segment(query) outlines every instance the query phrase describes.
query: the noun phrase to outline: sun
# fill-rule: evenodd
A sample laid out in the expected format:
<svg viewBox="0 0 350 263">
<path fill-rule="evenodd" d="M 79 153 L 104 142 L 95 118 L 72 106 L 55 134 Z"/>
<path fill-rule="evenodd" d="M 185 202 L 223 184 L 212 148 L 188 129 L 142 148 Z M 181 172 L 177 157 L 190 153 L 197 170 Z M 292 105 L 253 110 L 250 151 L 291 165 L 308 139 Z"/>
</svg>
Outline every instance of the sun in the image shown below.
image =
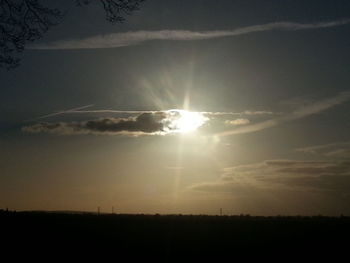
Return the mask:
<svg viewBox="0 0 350 263">
<path fill-rule="evenodd" d="M 167 130 L 167 132 L 172 133 L 184 133 L 193 132 L 195 131 L 205 123 L 205 122 L 209 119 L 202 114 L 204 113 L 198 112 L 193 112 L 185 110 L 173 109 L 174 110 L 170 110 L 166 111 L 166 116 L 167 116 L 164 121 L 165 126 Z"/>
</svg>

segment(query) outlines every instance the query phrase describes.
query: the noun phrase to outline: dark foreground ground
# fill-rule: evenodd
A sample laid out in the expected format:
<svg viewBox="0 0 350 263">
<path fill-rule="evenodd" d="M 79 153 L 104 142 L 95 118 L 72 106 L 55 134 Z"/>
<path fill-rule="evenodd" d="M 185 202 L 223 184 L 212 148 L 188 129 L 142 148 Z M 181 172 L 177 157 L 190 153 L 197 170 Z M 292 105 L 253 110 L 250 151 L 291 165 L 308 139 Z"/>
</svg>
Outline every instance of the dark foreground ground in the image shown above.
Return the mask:
<svg viewBox="0 0 350 263">
<path fill-rule="evenodd" d="M 281 260 L 308 254 L 310 256 L 334 255 L 334 257 L 344 253 L 348 254 L 350 246 L 350 217 L 333 218 L 329 217 L 263 217 L 241 216 L 200 216 L 178 215 L 126 215 L 116 214 L 102 215 L 82 213 L 14 212 L 0 211 L 2 254 L 19 255 L 36 253 L 41 254 L 44 250 L 50 257 L 72 252 L 85 258 L 89 255 L 97 254 L 115 257 L 126 255 L 130 258 L 135 257 L 162 257 L 164 262 L 171 258 L 181 256 L 191 256 L 199 258 L 224 256 L 232 261 L 239 256 L 245 256 L 284 255 Z"/>
</svg>

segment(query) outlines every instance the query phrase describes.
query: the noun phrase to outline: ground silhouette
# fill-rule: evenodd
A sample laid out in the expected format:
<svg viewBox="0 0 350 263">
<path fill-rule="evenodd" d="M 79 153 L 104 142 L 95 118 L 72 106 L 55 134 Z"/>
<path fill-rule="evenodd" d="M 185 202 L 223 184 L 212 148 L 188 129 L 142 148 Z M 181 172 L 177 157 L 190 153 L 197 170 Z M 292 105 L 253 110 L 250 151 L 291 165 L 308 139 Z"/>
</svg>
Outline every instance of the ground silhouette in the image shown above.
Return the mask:
<svg viewBox="0 0 350 263">
<path fill-rule="evenodd" d="M 81 248 L 84 255 L 93 251 L 102 251 L 119 255 L 138 256 L 146 257 L 151 256 L 163 257 L 169 259 L 175 256 L 207 257 L 214 256 L 247 256 L 258 253 L 269 253 L 274 254 L 282 252 L 291 256 L 333 251 L 333 247 L 340 251 L 348 244 L 344 240 L 348 239 L 350 232 L 350 217 L 330 217 L 316 216 L 312 217 L 292 216 L 258 217 L 245 215 L 231 216 L 183 215 L 143 215 L 109 214 L 53 212 L 16 212 L 0 211 L 1 226 L 5 226 L 1 237 L 6 241 L 7 250 L 14 248 L 23 250 L 33 248 L 49 251 L 54 254 L 61 254 L 70 251 L 77 251 Z"/>
</svg>

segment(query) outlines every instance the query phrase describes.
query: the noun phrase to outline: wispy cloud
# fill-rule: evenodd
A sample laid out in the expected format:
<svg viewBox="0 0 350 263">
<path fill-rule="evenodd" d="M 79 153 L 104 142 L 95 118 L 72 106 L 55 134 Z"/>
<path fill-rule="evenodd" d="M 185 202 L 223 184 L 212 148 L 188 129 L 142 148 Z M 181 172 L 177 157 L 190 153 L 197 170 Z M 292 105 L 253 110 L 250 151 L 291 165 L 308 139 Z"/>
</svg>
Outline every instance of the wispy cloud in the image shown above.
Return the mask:
<svg viewBox="0 0 350 263">
<path fill-rule="evenodd" d="M 255 115 L 259 116 L 264 115 L 278 115 L 282 113 L 277 113 L 270 111 L 257 111 L 245 110 L 247 111 L 237 112 L 201 112 L 204 114 L 208 116 L 224 116 L 228 115 L 241 116 L 245 116 L 243 115 L 250 116 Z"/>
<path fill-rule="evenodd" d="M 30 49 L 86 49 L 113 48 L 140 44 L 147 41 L 158 40 L 190 41 L 237 36 L 259 32 L 270 31 L 274 30 L 287 31 L 308 30 L 334 27 L 348 24 L 350 23 L 350 19 L 343 19 L 334 21 L 303 24 L 304 23 L 286 22 L 278 22 L 244 27 L 228 30 L 200 31 L 202 32 L 183 30 L 170 30 L 148 31 L 141 31 L 118 33 L 114 33 L 106 35 L 99 35 L 87 38 L 59 41 L 43 44 L 34 44 L 28 47 Z"/>
<path fill-rule="evenodd" d="M 245 125 L 250 123 L 251 122 L 247 119 L 241 118 L 233 120 L 227 120 L 226 119 L 225 124 L 230 125 L 236 125 L 234 126 L 241 125 Z"/>
<path fill-rule="evenodd" d="M 212 192 L 229 192 L 233 194 L 243 194 L 250 195 L 256 189 L 281 189 L 284 187 L 289 189 L 311 191 L 309 190 L 324 191 L 333 191 L 342 194 L 350 194 L 349 188 L 350 186 L 350 162 L 326 161 L 307 161 L 285 160 L 267 160 L 267 161 L 245 165 L 240 165 L 224 168 L 220 180 L 209 182 L 204 182 L 190 186 L 190 189 L 199 191 Z"/>
<path fill-rule="evenodd" d="M 296 151 L 305 153 L 312 154 L 322 155 L 334 158 L 346 158 L 346 159 L 350 158 L 350 141 L 346 141 L 342 142 L 338 142 L 320 145 L 310 146 L 296 149 Z"/>
<path fill-rule="evenodd" d="M 240 127 L 233 130 L 227 131 L 217 134 L 219 136 L 225 136 L 239 134 L 250 133 L 255 132 L 276 126 L 277 124 L 304 118 L 316 114 L 320 113 L 328 109 L 345 102 L 350 99 L 350 91 L 345 91 L 347 92 L 342 92 L 333 97 L 322 100 L 315 102 L 313 102 L 298 108 L 292 112 L 276 118 L 257 123 Z"/>
<path fill-rule="evenodd" d="M 314 102 L 299 108 L 294 111 L 290 116 L 289 116 L 285 118 L 291 120 L 298 119 L 311 115 L 316 114 L 317 114 L 330 108 L 343 103 L 349 100 L 350 98 L 350 91 L 344 91 L 346 92 L 342 92 L 335 96 L 320 101 Z"/>
</svg>

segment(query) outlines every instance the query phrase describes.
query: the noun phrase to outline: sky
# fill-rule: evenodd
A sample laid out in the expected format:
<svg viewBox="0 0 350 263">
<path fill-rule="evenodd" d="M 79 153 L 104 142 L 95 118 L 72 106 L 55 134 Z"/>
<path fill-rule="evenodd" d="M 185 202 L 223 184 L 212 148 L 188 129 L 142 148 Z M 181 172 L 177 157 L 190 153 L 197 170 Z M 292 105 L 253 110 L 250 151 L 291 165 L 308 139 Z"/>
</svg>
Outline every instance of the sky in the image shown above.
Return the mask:
<svg viewBox="0 0 350 263">
<path fill-rule="evenodd" d="M 42 39 L 28 44 L 19 67 L 10 71 L 0 69 L 0 207 L 19 210 L 74 210 L 111 212 L 112 206 L 117 213 L 219 214 L 222 207 L 224 214 L 279 215 L 350 215 L 350 2 L 346 0 L 266 0 L 148 0 L 122 24 L 112 25 L 105 20 L 103 11 L 97 3 L 75 8 L 73 1 L 65 0 L 57 4 L 66 14 L 60 23 L 49 30 Z"/>
</svg>

